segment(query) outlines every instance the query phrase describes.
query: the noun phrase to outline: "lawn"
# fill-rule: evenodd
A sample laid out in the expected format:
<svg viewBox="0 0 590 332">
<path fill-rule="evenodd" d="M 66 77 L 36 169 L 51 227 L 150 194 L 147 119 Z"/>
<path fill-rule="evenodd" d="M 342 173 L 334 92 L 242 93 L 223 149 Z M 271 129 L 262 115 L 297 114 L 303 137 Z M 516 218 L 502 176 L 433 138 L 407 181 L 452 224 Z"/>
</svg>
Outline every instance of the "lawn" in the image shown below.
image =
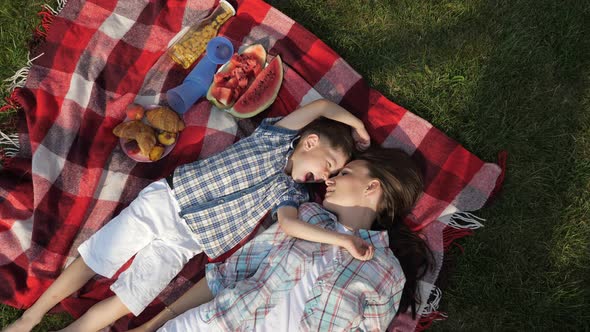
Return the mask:
<svg viewBox="0 0 590 332">
<path fill-rule="evenodd" d="M 520 0 L 503 1 L 461 0 L 416 1 L 366 0 L 351 1 L 276 0 L 271 3 L 314 33 L 334 49 L 374 87 L 392 100 L 427 120 L 484 160 L 495 161 L 500 149 L 508 152 L 508 172 L 501 195 L 488 207 L 476 213 L 487 220 L 476 235 L 459 241 L 466 251 L 452 250 L 453 262 L 440 308 L 450 315 L 446 321 L 435 323 L 432 330 L 439 331 L 590 331 L 590 38 L 590 4 L 586 1 Z M 26 63 L 27 42 L 38 19 L 35 15 L 42 1 L 0 0 L 0 78 L 9 77 Z M 3 305 L 0 309 L 1 327 L 18 315 L 18 311 Z M 59 316 L 39 330 L 55 328 L 63 324 L 67 317 Z M 0 115 L 0 121 L 7 121 L 7 116 Z"/>
</svg>

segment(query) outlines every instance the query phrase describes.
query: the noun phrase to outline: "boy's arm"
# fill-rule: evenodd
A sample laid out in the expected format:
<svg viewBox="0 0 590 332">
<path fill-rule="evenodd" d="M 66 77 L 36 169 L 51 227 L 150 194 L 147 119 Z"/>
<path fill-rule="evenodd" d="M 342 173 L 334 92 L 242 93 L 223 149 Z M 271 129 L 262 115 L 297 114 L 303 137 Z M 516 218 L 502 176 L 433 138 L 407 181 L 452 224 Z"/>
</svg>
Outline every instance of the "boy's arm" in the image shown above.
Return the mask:
<svg viewBox="0 0 590 332">
<path fill-rule="evenodd" d="M 373 257 L 374 251 L 374 247 L 355 235 L 342 234 L 334 231 L 327 230 L 318 226 L 307 223 L 298 218 L 298 212 L 297 208 L 290 206 L 283 206 L 277 209 L 278 222 L 282 230 L 288 235 L 297 238 L 313 242 L 330 244 L 340 246 L 348 250 L 353 257 L 360 260 L 369 260 Z"/>
<path fill-rule="evenodd" d="M 300 130 L 313 121 L 322 116 L 348 125 L 353 128 L 353 137 L 361 149 L 369 147 L 370 142 L 370 138 L 362 121 L 340 106 L 326 99 L 319 99 L 308 104 L 292 112 L 276 123 L 277 126 L 295 130 Z"/>
</svg>

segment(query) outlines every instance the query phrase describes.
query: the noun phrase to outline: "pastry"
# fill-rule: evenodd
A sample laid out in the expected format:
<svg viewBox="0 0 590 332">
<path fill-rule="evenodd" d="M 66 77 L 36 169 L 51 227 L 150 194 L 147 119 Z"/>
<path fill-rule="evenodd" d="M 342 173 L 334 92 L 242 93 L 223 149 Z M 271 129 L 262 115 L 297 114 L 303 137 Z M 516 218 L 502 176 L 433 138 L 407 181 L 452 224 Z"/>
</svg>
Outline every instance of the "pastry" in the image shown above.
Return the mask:
<svg viewBox="0 0 590 332">
<path fill-rule="evenodd" d="M 157 107 L 146 112 L 146 116 L 149 123 L 154 127 L 161 130 L 166 131 L 173 133 L 176 133 L 183 130 L 185 126 L 184 122 L 180 119 L 179 115 L 168 107 Z"/>
<path fill-rule="evenodd" d="M 155 132 L 153 128 L 145 124 L 139 120 L 134 120 L 132 121 L 124 122 L 118 125 L 113 129 L 113 133 L 117 136 L 127 139 L 136 140 L 139 146 L 142 155 L 148 157 L 149 153 L 156 143 L 156 137 Z"/>
</svg>

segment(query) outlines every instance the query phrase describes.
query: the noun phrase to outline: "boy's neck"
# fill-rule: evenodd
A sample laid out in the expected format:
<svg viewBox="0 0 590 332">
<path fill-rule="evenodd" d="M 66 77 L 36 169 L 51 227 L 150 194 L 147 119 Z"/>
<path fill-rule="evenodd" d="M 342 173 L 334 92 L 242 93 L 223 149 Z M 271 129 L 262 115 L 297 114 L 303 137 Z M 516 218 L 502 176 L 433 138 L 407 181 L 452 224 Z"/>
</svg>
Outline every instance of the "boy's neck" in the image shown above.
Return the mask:
<svg viewBox="0 0 590 332">
<path fill-rule="evenodd" d="M 284 173 L 290 176 L 292 171 L 292 164 L 293 166 L 292 158 L 293 154 L 292 154 L 288 156 L 287 162 L 284 168 Z"/>
</svg>

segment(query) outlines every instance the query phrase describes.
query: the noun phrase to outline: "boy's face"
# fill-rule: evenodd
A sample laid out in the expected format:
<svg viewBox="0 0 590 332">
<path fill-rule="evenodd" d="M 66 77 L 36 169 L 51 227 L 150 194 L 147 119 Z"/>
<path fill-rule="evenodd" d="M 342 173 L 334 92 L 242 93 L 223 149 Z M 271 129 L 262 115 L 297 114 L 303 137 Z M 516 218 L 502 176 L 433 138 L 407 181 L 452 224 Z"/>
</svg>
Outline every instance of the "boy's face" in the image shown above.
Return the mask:
<svg viewBox="0 0 590 332">
<path fill-rule="evenodd" d="M 316 134 L 310 134 L 301 141 L 298 147 L 291 157 L 292 164 L 290 173 L 293 179 L 297 182 L 323 182 L 331 176 L 337 174 L 344 166 L 348 160 L 348 157 L 342 150 L 333 148 L 326 142 L 323 142 Z"/>
</svg>

